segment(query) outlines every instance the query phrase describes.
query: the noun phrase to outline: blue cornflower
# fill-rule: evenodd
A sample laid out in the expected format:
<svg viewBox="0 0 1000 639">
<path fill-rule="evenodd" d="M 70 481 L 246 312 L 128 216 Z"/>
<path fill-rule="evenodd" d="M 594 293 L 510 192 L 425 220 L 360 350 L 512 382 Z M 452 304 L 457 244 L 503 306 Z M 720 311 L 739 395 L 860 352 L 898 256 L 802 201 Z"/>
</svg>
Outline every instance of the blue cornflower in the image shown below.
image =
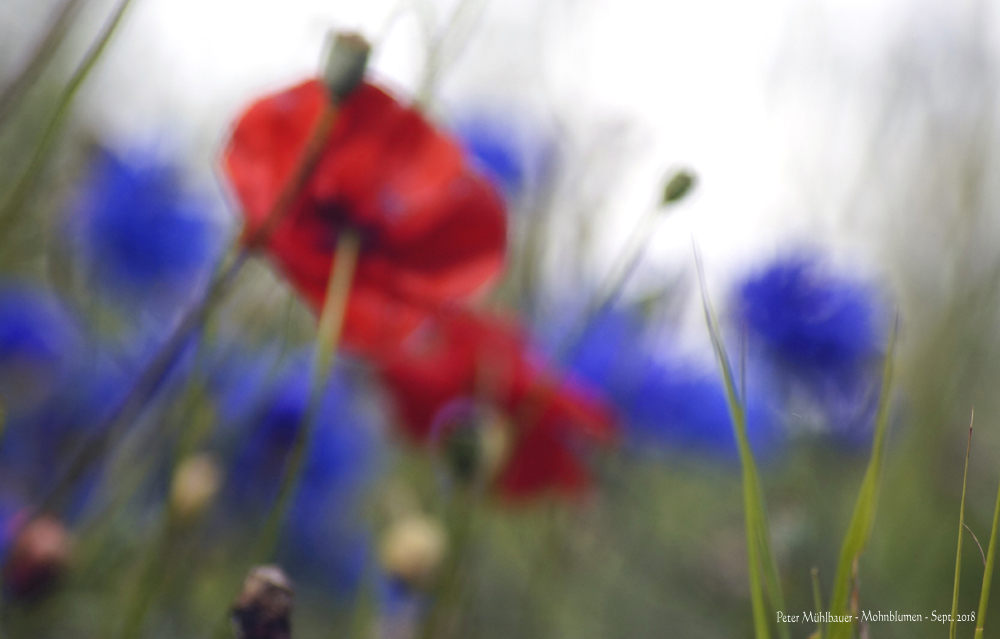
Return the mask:
<svg viewBox="0 0 1000 639">
<path fill-rule="evenodd" d="M 229 342 L 215 348 L 208 361 L 206 383 L 209 391 L 214 400 L 219 422 L 242 431 L 246 422 L 256 415 L 262 402 L 266 399 L 270 388 L 279 369 L 280 348 L 276 345 L 268 345 L 258 348 L 235 342 Z"/>
<path fill-rule="evenodd" d="M 805 373 L 821 375 L 850 373 L 881 351 L 881 340 L 875 303 L 871 291 L 855 283 L 825 273 L 816 261 L 805 257 L 793 257 L 776 262 L 760 273 L 745 280 L 738 288 L 739 317 L 754 338 L 775 356 L 791 367 Z"/>
<path fill-rule="evenodd" d="M 103 149 L 96 154 L 72 211 L 84 253 L 98 281 L 119 296 L 144 299 L 159 293 L 182 294 L 189 292 L 210 265 L 219 247 L 219 227 L 209 218 L 206 205 L 182 190 L 177 169 L 150 155 L 139 155 L 125 159 Z"/>
<path fill-rule="evenodd" d="M 380 625 L 383 630 L 383 636 L 391 637 L 412 635 L 414 629 L 421 619 L 421 615 L 426 613 L 428 598 L 425 592 L 418 589 L 398 578 L 382 574 L 377 581 L 380 612 Z"/>
<path fill-rule="evenodd" d="M 331 586 L 346 589 L 356 584 L 363 570 L 367 541 L 354 516 L 362 489 L 373 478 L 377 460 L 375 418 L 360 400 L 360 391 L 338 367 L 326 388 L 286 531 L 288 542 L 284 548 L 290 561 L 302 564 L 301 569 Z M 235 505 L 246 511 L 269 507 L 276 495 L 280 477 L 304 415 L 309 398 L 309 357 L 295 357 L 264 395 L 247 422 L 232 470 L 229 493 Z"/>
<path fill-rule="evenodd" d="M 6 409 L 15 413 L 33 407 L 49 398 L 56 390 L 74 364 L 81 345 L 80 329 L 76 321 L 56 297 L 40 288 L 22 283 L 0 283 L 0 396 Z"/>
<path fill-rule="evenodd" d="M 98 434 L 97 429 L 121 398 L 123 389 L 132 377 L 114 362 L 102 354 L 89 353 L 78 360 L 45 402 L 9 418 L 0 445 L 0 485 L 15 492 L 29 503 L 46 496 L 59 480 L 64 470 L 83 445 Z M 70 493 L 65 516 L 72 519 L 86 508 L 97 484 L 97 474 L 88 474 L 80 479 Z"/>
<path fill-rule="evenodd" d="M 535 182 L 546 178 L 545 173 L 551 160 L 551 145 L 540 133 L 511 118 L 479 113 L 460 119 L 453 129 L 467 152 L 496 183 L 509 199 L 519 199 Z"/>
<path fill-rule="evenodd" d="M 883 350 L 882 312 L 870 287 L 828 273 L 815 257 L 794 256 L 779 260 L 740 283 L 736 291 L 737 318 L 749 335 L 751 354 L 768 362 L 783 385 L 788 412 L 811 424 L 811 428 L 826 431 L 849 443 L 861 443 L 872 422 L 878 393 L 878 362 Z"/>
<path fill-rule="evenodd" d="M 709 455 L 736 455 L 736 445 L 724 387 L 719 377 L 710 370 L 703 370 L 674 358 L 653 356 L 643 338 L 643 327 L 635 315 L 612 309 L 592 319 L 568 358 L 568 363 L 575 372 L 600 387 L 612 397 L 624 416 L 623 431 L 633 448 L 667 452 L 680 450 L 700 452 Z M 779 442 L 780 438 L 768 395 L 762 391 L 763 384 L 761 378 L 754 378 L 748 389 L 748 431 L 751 442 L 758 454 L 768 454 Z"/>
</svg>

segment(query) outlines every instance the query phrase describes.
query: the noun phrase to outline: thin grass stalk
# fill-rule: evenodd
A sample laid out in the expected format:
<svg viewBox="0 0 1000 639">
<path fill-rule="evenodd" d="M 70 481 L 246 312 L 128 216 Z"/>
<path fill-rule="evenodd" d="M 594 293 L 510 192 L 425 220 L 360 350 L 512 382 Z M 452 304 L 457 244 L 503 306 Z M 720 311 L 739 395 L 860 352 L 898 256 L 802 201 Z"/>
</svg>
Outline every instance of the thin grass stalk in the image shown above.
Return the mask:
<svg viewBox="0 0 1000 639">
<path fill-rule="evenodd" d="M 156 539 L 148 546 L 139 583 L 131 592 L 125 610 L 125 618 L 121 635 L 122 639 L 139 639 L 144 623 L 160 589 L 172 549 L 183 531 L 184 524 L 190 525 L 193 521 L 183 521 L 172 505 L 172 495 L 168 494 L 165 511 L 161 516 L 162 521 Z M 168 484 L 172 492 L 179 467 L 197 448 L 199 441 L 211 435 L 201 427 L 206 425 L 205 420 L 197 417 L 194 409 L 202 398 L 198 396 L 197 390 L 202 378 L 195 373 L 188 381 L 183 395 L 191 398 L 181 419 L 182 427 L 171 456 L 168 476 L 171 480 Z M 210 418 L 206 423 L 210 429 L 215 424 Z M 197 358 L 200 364 L 204 353 L 199 351 Z"/>
<path fill-rule="evenodd" d="M 50 23 L 43 37 L 19 72 L 0 91 L 0 129 L 4 125 L 27 91 L 32 86 L 61 44 L 83 0 L 64 0 Z"/>
<path fill-rule="evenodd" d="M 451 636 L 446 625 L 448 612 L 455 609 L 457 601 L 461 594 L 461 589 L 464 561 L 473 538 L 472 530 L 478 496 L 471 489 L 454 492 L 450 501 L 451 505 L 448 521 L 449 540 L 451 548 L 441 572 L 436 581 L 431 595 L 433 603 L 424 618 L 419 632 L 416 636 L 420 639 L 447 639 Z"/>
<path fill-rule="evenodd" d="M 361 583 L 353 603 L 347 632 L 345 636 L 346 639 L 369 639 L 372 635 L 372 623 L 377 611 L 377 597 L 378 575 L 375 558 L 371 557 L 365 557 L 365 567 Z"/>
<path fill-rule="evenodd" d="M 157 351 L 149 364 L 139 375 L 135 383 L 119 404 L 112 409 L 95 430 L 101 434 L 92 439 L 81 448 L 52 490 L 24 520 L 22 526 L 59 503 L 67 491 L 80 476 L 105 455 L 108 448 L 140 414 L 192 335 L 204 324 L 211 312 L 230 289 L 252 252 L 266 245 L 271 235 L 287 214 L 295 198 L 311 175 L 319 161 L 338 112 L 336 100 L 330 100 L 325 103 L 294 174 L 285 185 L 263 223 L 255 231 L 243 234 L 241 248 L 236 251 L 234 258 L 217 270 L 204 295 L 191 306 L 171 334 Z M 130 0 L 124 0 L 110 30 L 105 32 L 104 45 L 120 19 L 124 7 Z M 99 55 L 99 51 L 82 67 L 89 71 Z M 5 223 L 0 207 L 0 230 Z M 96 49 L 103 50 L 103 44 Z"/>
<path fill-rule="evenodd" d="M 961 569 L 962 549 L 964 533 L 964 511 L 970 450 L 971 450 L 971 440 L 974 417 L 974 408 L 970 420 L 963 480 L 962 495 L 960 505 L 960 519 L 959 523 L 954 582 L 949 635 L 949 639 L 956 639 L 957 625 L 957 615 Z"/>
<path fill-rule="evenodd" d="M 75 456 L 54 487 L 39 503 L 27 520 L 33 519 L 37 514 L 57 508 L 76 481 L 95 463 L 104 457 L 109 447 L 118 440 L 139 415 L 178 359 L 185 346 L 190 342 L 207 317 L 211 308 L 220 300 L 231 285 L 248 257 L 246 251 L 241 251 L 213 282 L 204 298 L 190 309 L 174 331 L 157 351 L 150 363 L 139 375 L 134 385 L 118 404 L 113 408 L 95 429 L 99 434 L 87 442 Z"/>
<path fill-rule="evenodd" d="M 811 579 L 814 602 L 814 607 L 817 614 L 821 614 L 823 610 L 821 587 L 818 574 L 819 572 L 817 567 L 811 568 Z M 816 632 L 811 636 L 816 639 L 823 639 L 824 633 L 824 626 L 822 621 L 818 621 Z"/>
<path fill-rule="evenodd" d="M 571 328 L 559 344 L 556 350 L 557 359 L 562 359 L 583 337 L 594 319 L 616 304 L 629 281 L 644 257 L 649 244 L 663 219 L 680 200 L 666 202 L 645 212 L 636 225 L 625 244 L 615 258 L 612 266 L 579 320 Z M 530 243 L 535 235 L 529 235 L 528 239 Z"/>
<path fill-rule="evenodd" d="M 998 524 L 1000 521 L 1000 489 L 998 489 L 997 501 L 995 508 L 990 540 L 988 547 L 978 612 L 976 616 L 976 627 L 974 637 L 976 639 L 982 639 L 984 630 L 990 593 L 996 547 Z"/>
<path fill-rule="evenodd" d="M 121 0 L 95 41 L 87 52 L 60 95 L 53 113 L 48 122 L 27 166 L 8 193 L 0 207 L 0 237 L 6 236 L 8 230 L 15 220 L 15 213 L 23 207 L 43 169 L 50 151 L 69 114 L 73 102 L 78 92 L 104 53 L 112 37 L 116 32 L 132 0 Z"/>
<path fill-rule="evenodd" d="M 192 305 L 171 334 L 155 354 L 150 363 L 139 375 L 135 383 L 119 404 L 115 406 L 95 429 L 100 434 L 89 441 L 76 455 L 53 489 L 41 502 L 25 522 L 57 505 L 80 476 L 105 455 L 108 448 L 140 414 L 186 345 L 229 291 L 253 251 L 265 245 L 276 227 L 287 214 L 294 199 L 316 167 L 338 111 L 334 104 L 327 104 L 311 134 L 297 171 L 285 186 L 264 222 L 258 229 L 243 236 L 241 248 L 235 250 L 235 256 L 219 268 L 204 295 Z"/>
<path fill-rule="evenodd" d="M 877 507 L 878 490 L 884 458 L 884 445 L 888 426 L 892 387 L 894 354 L 898 332 L 898 317 L 892 331 L 884 363 L 881 392 L 877 412 L 873 445 L 870 459 L 841 549 L 831 600 L 830 611 L 833 616 L 849 615 L 849 601 L 854 562 L 863 552 L 869 540 Z M 830 626 L 828 639 L 850 639 L 852 623 L 835 623 Z"/>
<path fill-rule="evenodd" d="M 754 613 L 755 635 L 759 638 L 769 636 L 766 611 L 763 592 L 765 588 L 773 608 L 781 612 L 785 609 L 783 596 L 776 562 L 771 547 L 765 507 L 756 466 L 748 439 L 745 408 L 738 393 L 732 368 L 721 337 L 721 332 L 707 292 L 701 260 L 696 250 L 695 256 L 706 322 L 725 388 L 729 410 L 741 461 L 751 595 Z M 789 631 L 780 623 L 777 627 L 779 636 L 785 639 L 789 638 Z"/>
</svg>

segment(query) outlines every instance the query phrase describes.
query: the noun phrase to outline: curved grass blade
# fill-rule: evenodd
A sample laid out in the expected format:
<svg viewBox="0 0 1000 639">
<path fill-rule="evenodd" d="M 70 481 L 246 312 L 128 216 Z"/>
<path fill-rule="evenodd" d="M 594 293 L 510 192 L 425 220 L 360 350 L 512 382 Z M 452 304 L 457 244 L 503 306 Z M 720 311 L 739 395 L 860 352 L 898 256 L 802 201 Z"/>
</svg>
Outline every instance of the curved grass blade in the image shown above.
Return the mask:
<svg viewBox="0 0 1000 639">
<path fill-rule="evenodd" d="M 960 578 L 962 551 L 962 545 L 965 525 L 964 520 L 964 507 L 965 503 L 969 457 L 971 448 L 972 424 L 974 420 L 974 408 L 970 420 L 963 481 L 962 495 L 960 505 L 960 516 L 957 547 L 953 594 L 953 598 L 951 610 L 951 618 L 949 634 L 949 639 L 956 639 L 957 624 L 956 626 Z"/>
<path fill-rule="evenodd" d="M 878 492 L 883 463 L 885 438 L 888 427 L 893 371 L 893 362 L 898 330 L 898 315 L 890 337 L 883 370 L 882 386 L 878 405 L 873 446 L 870 459 L 841 549 L 831 600 L 830 613 L 836 616 L 849 615 L 849 600 L 854 562 L 863 552 L 869 540 L 877 508 Z M 851 639 L 852 623 L 832 623 L 829 628 L 828 639 Z"/>
<path fill-rule="evenodd" d="M 301 189 L 319 162 L 324 145 L 339 111 L 335 103 L 328 103 L 316 123 L 294 173 L 286 183 L 263 223 L 253 231 L 247 231 L 233 243 L 218 267 L 205 291 L 188 309 L 120 402 L 113 407 L 95 430 L 101 434 L 91 439 L 74 455 L 67 469 L 48 494 L 24 521 L 28 521 L 57 504 L 76 480 L 89 468 L 103 458 L 108 448 L 141 413 L 155 390 L 190 339 L 201 329 L 216 306 L 230 290 L 252 253 L 265 245 L 276 228 L 288 213 L 296 195 Z M 2 238 L 4 221 L 0 212 L 0 238 Z M 347 66 L 344 72 L 353 74 L 354 68 Z M 339 55 L 336 46 L 330 56 Z"/>
<path fill-rule="evenodd" d="M 121 0 L 102 30 L 76 69 L 59 97 L 57 104 L 33 153 L 27 166 L 6 196 L 0 206 L 0 237 L 4 236 L 6 231 L 13 222 L 13 218 L 17 210 L 23 206 L 43 168 L 49 153 L 69 113 L 74 98 L 102 55 L 120 23 L 132 0 Z"/>
<path fill-rule="evenodd" d="M 724 384 L 731 418 L 741 460 L 750 583 L 753 608 L 755 635 L 758 639 L 770 637 L 764 598 L 765 587 L 772 607 L 778 611 L 786 610 L 776 563 L 771 547 L 765 507 L 758 474 L 747 434 L 746 415 L 745 408 L 738 393 L 732 368 L 722 340 L 718 322 L 712 309 L 705 285 L 702 264 L 696 249 L 695 257 L 707 327 L 720 369 Z M 783 639 L 789 639 L 788 629 L 780 623 L 777 627 L 779 636 Z"/>
<path fill-rule="evenodd" d="M 814 566 L 811 570 L 811 579 L 814 601 L 815 612 L 818 614 L 822 613 L 823 607 L 821 589 L 818 574 L 818 568 Z M 824 627 L 821 620 L 817 625 L 817 630 L 810 636 L 818 639 L 822 639 Z"/>
<path fill-rule="evenodd" d="M 0 127 L 2 127 L 28 90 L 39 76 L 62 42 L 83 0 L 63 0 L 63 3 L 49 25 L 44 36 L 20 70 L 0 91 Z"/>
<path fill-rule="evenodd" d="M 994 515 L 990 539 L 987 554 L 980 599 L 979 608 L 976 619 L 975 639 L 981 639 L 983 635 L 991 586 L 992 577 L 995 555 L 998 525 L 998 521 L 1000 521 L 1000 490 L 998 490 L 997 500 Z"/>
</svg>

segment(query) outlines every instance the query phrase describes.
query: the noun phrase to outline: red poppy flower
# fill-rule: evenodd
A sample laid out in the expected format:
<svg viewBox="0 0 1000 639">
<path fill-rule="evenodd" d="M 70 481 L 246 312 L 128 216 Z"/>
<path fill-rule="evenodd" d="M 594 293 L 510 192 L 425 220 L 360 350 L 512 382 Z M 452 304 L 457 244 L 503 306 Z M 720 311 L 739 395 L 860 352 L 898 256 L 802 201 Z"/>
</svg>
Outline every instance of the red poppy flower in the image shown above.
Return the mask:
<svg viewBox="0 0 1000 639">
<path fill-rule="evenodd" d="M 421 309 L 471 295 L 501 271 L 507 237 L 503 202 L 487 179 L 472 170 L 457 142 L 432 126 L 417 110 L 403 105 L 374 85 L 362 83 L 338 107 L 337 115 L 317 165 L 285 215 L 267 239 L 266 250 L 296 289 L 318 311 L 322 308 L 338 236 L 345 231 L 358 234 L 361 246 L 345 318 L 343 344 L 365 352 L 392 344 L 418 324 L 425 314 Z M 312 80 L 254 103 L 238 121 L 224 155 L 223 168 L 244 210 L 247 237 L 261 228 L 301 162 L 312 131 L 321 118 L 328 96 L 320 80 Z"/>
<path fill-rule="evenodd" d="M 517 328 L 501 320 L 464 313 L 453 313 L 430 320 L 402 343 L 399 349 L 379 359 L 380 374 L 395 400 L 403 426 L 411 439 L 422 444 L 435 437 L 436 418 L 457 401 L 469 399 L 487 403 L 502 412 L 513 429 L 513 445 L 497 480 L 502 493 L 510 498 L 526 497 L 550 489 L 566 494 L 578 493 L 589 485 L 588 471 L 578 457 L 581 447 L 589 443 L 608 443 L 614 436 L 614 419 L 610 408 L 595 390 L 572 380 L 555 378 Z"/>
</svg>

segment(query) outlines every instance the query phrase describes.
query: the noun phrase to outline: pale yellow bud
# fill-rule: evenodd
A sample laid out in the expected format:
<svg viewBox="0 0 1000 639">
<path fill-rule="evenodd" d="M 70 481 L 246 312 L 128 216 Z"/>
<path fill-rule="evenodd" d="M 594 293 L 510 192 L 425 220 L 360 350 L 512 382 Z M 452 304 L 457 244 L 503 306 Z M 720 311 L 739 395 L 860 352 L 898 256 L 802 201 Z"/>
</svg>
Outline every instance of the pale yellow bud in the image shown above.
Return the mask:
<svg viewBox="0 0 1000 639">
<path fill-rule="evenodd" d="M 380 556 L 384 569 L 389 573 L 414 586 L 426 585 L 431 579 L 444 557 L 446 550 L 446 537 L 442 526 L 434 519 L 421 515 L 411 515 L 392 523 L 382 540 Z"/>
<path fill-rule="evenodd" d="M 206 454 L 195 454 L 184 459 L 178 466 L 173 477 L 170 495 L 170 506 L 175 515 L 181 520 L 188 520 L 201 514 L 214 498 L 219 489 L 222 477 L 219 467 L 213 456 Z"/>
</svg>

